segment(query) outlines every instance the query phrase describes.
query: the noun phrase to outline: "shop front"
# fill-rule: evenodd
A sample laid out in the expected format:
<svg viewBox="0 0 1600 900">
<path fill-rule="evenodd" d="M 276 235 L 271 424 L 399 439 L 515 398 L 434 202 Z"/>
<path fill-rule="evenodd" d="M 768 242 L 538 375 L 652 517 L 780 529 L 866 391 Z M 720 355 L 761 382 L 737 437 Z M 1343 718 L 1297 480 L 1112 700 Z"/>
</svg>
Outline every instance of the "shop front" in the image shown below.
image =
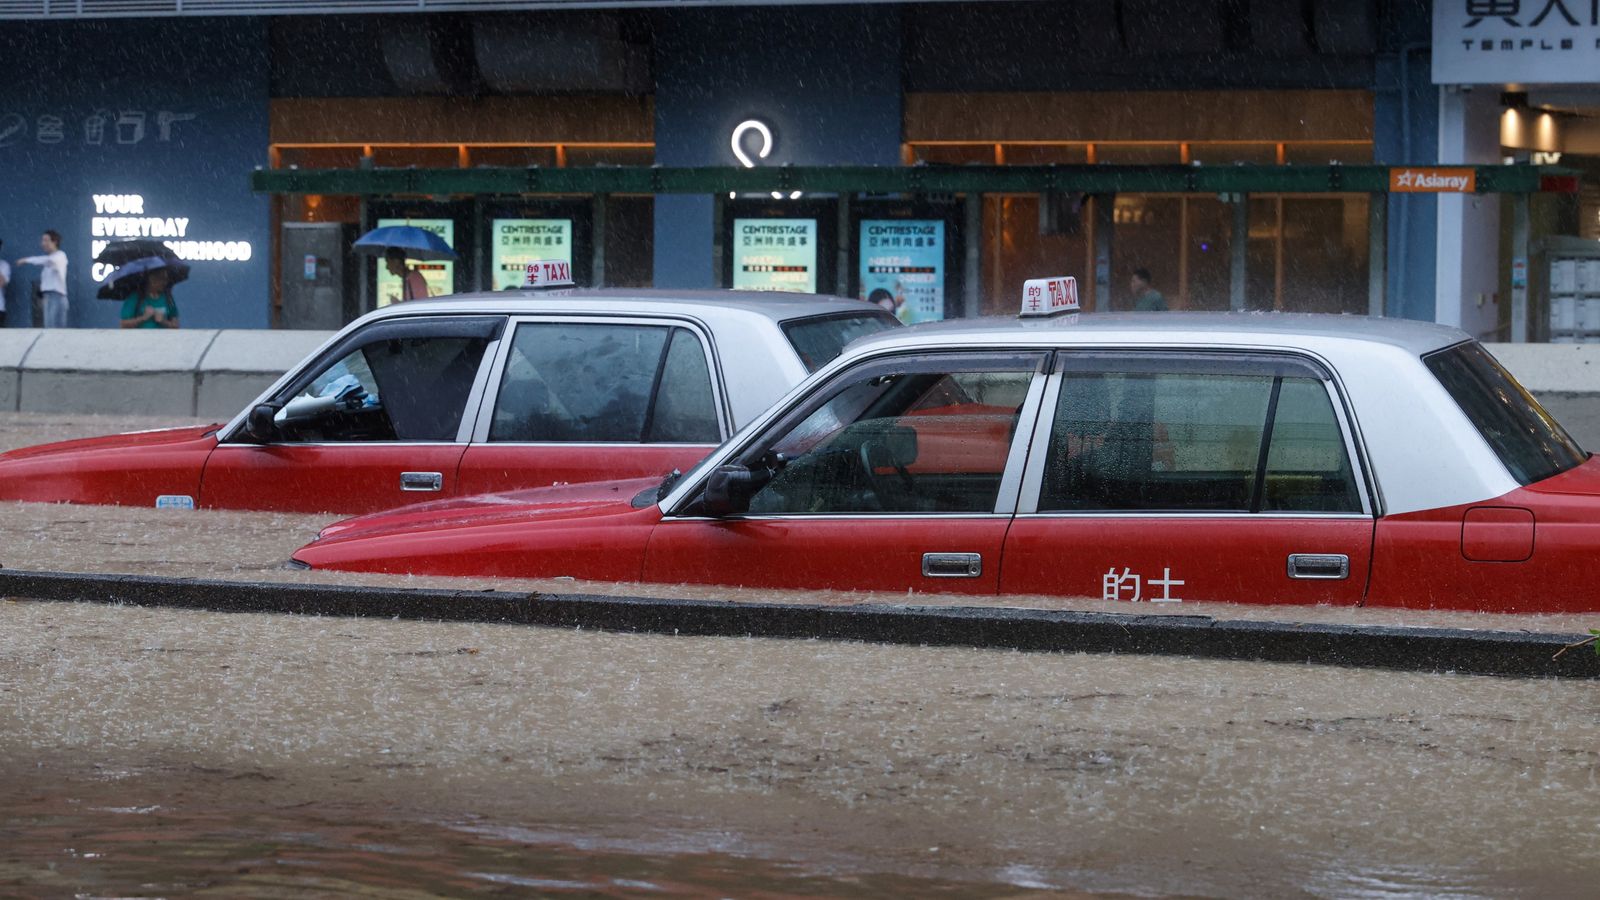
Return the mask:
<svg viewBox="0 0 1600 900">
<path fill-rule="evenodd" d="M 1438 86 L 1441 162 L 1474 164 L 1494 162 L 1556 164 L 1572 173 L 1571 193 L 1487 203 L 1464 195 L 1442 197 L 1439 210 L 1438 257 L 1442 320 L 1458 322 L 1472 332 L 1500 339 L 1586 343 L 1600 341 L 1600 8 L 1593 3 L 1435 3 L 1432 78 Z"/>
</svg>

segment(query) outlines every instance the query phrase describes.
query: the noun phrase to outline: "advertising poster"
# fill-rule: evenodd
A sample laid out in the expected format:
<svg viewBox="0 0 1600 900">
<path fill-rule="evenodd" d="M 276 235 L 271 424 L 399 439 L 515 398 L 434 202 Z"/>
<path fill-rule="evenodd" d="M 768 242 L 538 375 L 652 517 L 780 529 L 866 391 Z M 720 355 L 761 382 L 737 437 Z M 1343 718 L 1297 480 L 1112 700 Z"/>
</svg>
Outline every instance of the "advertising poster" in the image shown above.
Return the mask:
<svg viewBox="0 0 1600 900">
<path fill-rule="evenodd" d="M 817 221 L 813 219 L 742 218 L 734 220 L 734 259 L 732 287 L 738 289 L 815 293 L 817 289 Z"/>
<path fill-rule="evenodd" d="M 860 224 L 860 282 L 861 298 L 891 311 L 906 325 L 945 319 L 945 223 L 940 220 L 895 220 L 862 220 Z"/>
<path fill-rule="evenodd" d="M 414 267 L 423 274 L 428 286 L 430 296 L 439 296 L 454 293 L 454 262 L 449 260 L 437 261 L 421 261 L 407 260 L 407 267 Z M 407 225 L 430 231 L 438 235 L 451 247 L 455 247 L 453 219 L 425 219 L 379 218 L 375 226 L 382 227 Z M 383 258 L 379 257 L 376 261 L 376 273 L 377 305 L 381 307 L 402 300 L 402 279 L 389 273 Z"/>
<path fill-rule="evenodd" d="M 497 219 L 492 220 L 491 247 L 491 290 L 517 289 L 524 285 L 527 265 L 531 262 L 545 260 L 571 263 L 573 223 L 570 219 Z"/>
</svg>

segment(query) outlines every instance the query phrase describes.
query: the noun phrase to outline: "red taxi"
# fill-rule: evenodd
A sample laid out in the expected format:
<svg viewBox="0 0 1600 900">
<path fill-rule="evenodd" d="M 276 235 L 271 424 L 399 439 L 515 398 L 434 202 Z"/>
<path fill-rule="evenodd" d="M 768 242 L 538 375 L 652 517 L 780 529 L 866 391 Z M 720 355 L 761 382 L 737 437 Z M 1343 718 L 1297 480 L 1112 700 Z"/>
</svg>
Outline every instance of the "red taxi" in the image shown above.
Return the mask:
<svg viewBox="0 0 1600 900">
<path fill-rule="evenodd" d="M 1128 602 L 1216 601 L 1546 611 L 1600 610 L 1600 590 L 1586 571 L 1600 543 L 1600 469 L 1482 346 L 1454 328 L 1396 320 L 1281 314 L 1161 313 L 952 322 L 888 332 L 862 340 L 680 479 L 619 481 L 467 499 L 339 522 L 294 555 L 299 566 L 380 572 L 727 584 L 757 587 L 1076 596 Z"/>
<path fill-rule="evenodd" d="M 227 424 L 161 430 L 42 445 L 0 454 L 0 500 L 348 513 L 375 511 L 433 499 L 608 478 L 661 474 L 692 465 L 857 337 L 899 325 L 893 317 L 866 303 L 840 298 L 760 293 L 609 290 L 548 294 L 501 292 L 395 304 L 362 318 L 342 331 Z"/>
</svg>

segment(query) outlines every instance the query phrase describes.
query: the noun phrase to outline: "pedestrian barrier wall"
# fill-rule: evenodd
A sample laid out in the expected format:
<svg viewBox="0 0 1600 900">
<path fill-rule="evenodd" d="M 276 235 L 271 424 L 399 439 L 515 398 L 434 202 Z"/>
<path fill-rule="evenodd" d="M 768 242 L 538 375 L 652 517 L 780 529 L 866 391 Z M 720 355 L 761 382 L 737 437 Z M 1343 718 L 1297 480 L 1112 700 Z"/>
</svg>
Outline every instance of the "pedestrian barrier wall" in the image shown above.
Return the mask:
<svg viewBox="0 0 1600 900">
<path fill-rule="evenodd" d="M 229 419 L 281 376 L 333 335 L 328 331 L 96 329 L 0 329 L 0 411 L 114 414 Z"/>
<path fill-rule="evenodd" d="M 252 330 L 216 330 L 0 329 L 0 411 L 119 414 L 224 419 L 232 417 L 284 372 L 297 364 L 333 334 L 325 331 Z M 1489 344 L 1489 349 L 1587 447 L 1600 448 L 1600 344 Z"/>
</svg>

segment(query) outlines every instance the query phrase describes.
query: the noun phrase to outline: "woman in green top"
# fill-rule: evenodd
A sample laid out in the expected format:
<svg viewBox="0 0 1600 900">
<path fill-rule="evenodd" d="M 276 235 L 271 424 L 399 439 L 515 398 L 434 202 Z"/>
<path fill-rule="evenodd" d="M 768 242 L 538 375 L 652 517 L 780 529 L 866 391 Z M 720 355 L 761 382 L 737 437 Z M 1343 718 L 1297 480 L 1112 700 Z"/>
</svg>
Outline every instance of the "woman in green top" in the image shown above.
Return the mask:
<svg viewBox="0 0 1600 900">
<path fill-rule="evenodd" d="M 121 327 L 125 329 L 134 328 L 179 328 L 179 311 L 170 293 L 170 275 L 164 268 L 156 268 L 148 272 L 141 287 L 125 299 L 121 312 Z"/>
</svg>

